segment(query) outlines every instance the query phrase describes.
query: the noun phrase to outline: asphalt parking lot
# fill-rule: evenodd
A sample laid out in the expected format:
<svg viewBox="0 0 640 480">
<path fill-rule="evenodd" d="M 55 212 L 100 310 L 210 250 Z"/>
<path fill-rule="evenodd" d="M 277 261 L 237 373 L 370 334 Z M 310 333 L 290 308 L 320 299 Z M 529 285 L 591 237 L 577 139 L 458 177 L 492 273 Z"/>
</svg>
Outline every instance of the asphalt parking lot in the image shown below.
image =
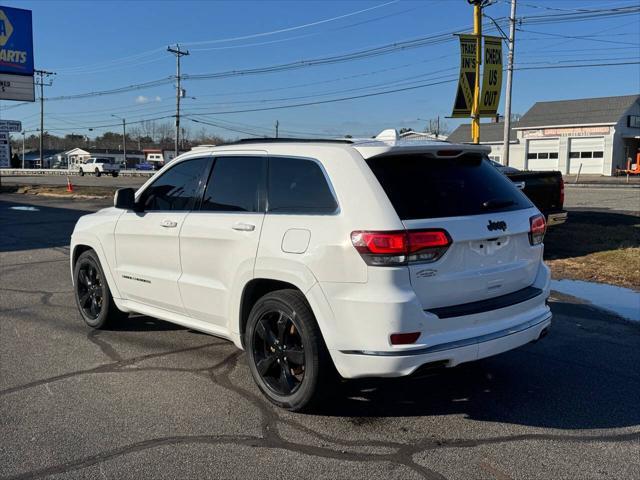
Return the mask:
<svg viewBox="0 0 640 480">
<path fill-rule="evenodd" d="M 0 202 L 0 479 L 53 478 L 325 478 L 472 479 L 640 478 L 640 327 L 568 297 L 554 296 L 551 304 L 555 316 L 551 333 L 543 340 L 500 356 L 416 379 L 349 382 L 313 414 L 294 414 L 277 409 L 264 400 L 253 383 L 243 354 L 228 342 L 147 317 L 133 317 L 112 331 L 93 331 L 83 325 L 74 303 L 68 266 L 68 239 L 77 217 L 111 202 L 60 199 L 3 193 Z M 596 202 L 619 195 L 598 190 Z M 608 208 L 624 208 L 629 202 L 621 200 Z"/>
</svg>

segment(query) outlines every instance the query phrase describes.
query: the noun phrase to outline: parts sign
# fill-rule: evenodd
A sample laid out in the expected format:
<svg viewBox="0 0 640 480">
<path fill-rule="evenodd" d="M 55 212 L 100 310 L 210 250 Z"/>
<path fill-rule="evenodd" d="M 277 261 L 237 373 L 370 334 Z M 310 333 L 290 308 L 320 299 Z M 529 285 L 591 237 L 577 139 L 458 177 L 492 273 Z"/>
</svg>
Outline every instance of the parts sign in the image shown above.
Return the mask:
<svg viewBox="0 0 640 480">
<path fill-rule="evenodd" d="M 34 69 L 32 27 L 32 12 L 29 10 L 0 6 L 0 73 L 6 73 L 22 75 L 33 75 Z"/>
</svg>

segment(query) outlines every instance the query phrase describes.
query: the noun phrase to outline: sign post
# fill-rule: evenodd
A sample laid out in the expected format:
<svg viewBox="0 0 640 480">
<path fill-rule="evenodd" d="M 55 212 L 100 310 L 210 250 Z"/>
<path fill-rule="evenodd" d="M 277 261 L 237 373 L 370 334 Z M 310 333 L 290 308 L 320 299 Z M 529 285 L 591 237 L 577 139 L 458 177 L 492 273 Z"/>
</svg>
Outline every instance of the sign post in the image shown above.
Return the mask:
<svg viewBox="0 0 640 480">
<path fill-rule="evenodd" d="M 482 5 L 479 1 L 474 4 L 474 33 L 476 44 L 475 80 L 474 96 L 471 115 L 472 119 L 472 141 L 476 144 L 480 142 L 480 115 L 479 111 L 480 95 L 480 65 L 482 62 Z"/>
</svg>

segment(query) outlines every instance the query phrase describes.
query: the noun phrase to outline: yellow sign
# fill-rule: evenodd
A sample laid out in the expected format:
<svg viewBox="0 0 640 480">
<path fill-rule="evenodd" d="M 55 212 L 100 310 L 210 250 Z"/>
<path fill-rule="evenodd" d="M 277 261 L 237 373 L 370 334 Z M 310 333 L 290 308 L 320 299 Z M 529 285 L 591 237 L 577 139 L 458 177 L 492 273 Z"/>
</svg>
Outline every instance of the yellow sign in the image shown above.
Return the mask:
<svg viewBox="0 0 640 480">
<path fill-rule="evenodd" d="M 7 42 L 11 36 L 13 32 L 13 27 L 11 23 L 3 10 L 0 10 L 0 46 L 4 47 Z"/>
<path fill-rule="evenodd" d="M 476 48 L 476 37 L 473 35 L 459 35 L 460 42 L 461 62 L 459 80 L 457 92 L 451 117 L 457 118 L 466 117 L 470 117 L 475 89 Z"/>
<path fill-rule="evenodd" d="M 500 99 L 502 82 L 502 39 L 498 37 L 485 36 L 484 51 L 484 68 L 479 110 L 480 116 L 495 116 L 498 108 Z"/>
</svg>

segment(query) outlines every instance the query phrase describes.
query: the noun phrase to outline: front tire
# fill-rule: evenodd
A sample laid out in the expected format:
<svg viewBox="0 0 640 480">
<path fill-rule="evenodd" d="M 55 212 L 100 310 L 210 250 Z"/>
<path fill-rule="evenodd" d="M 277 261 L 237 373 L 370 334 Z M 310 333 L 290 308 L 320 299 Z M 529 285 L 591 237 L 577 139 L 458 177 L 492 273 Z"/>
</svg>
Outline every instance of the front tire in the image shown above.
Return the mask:
<svg viewBox="0 0 640 480">
<path fill-rule="evenodd" d="M 89 326 L 96 329 L 103 329 L 128 315 L 120 310 L 115 305 L 99 260 L 94 250 L 87 250 L 80 255 L 74 267 L 74 288 L 76 304 L 85 323 Z"/>
<path fill-rule="evenodd" d="M 79 170 L 79 176 L 84 176 L 84 174 L 85 174 L 83 169 L 81 167 Z"/>
<path fill-rule="evenodd" d="M 100 177 L 101 175 L 101 171 L 97 168 L 96 167 L 95 172 L 96 177 Z"/>
<path fill-rule="evenodd" d="M 118 175 L 118 172 L 113 172 L 112 175 L 113 178 L 118 177 L 119 173 Z"/>
<path fill-rule="evenodd" d="M 266 294 L 256 302 L 250 313 L 245 334 L 245 344 L 252 376 L 263 393 L 272 403 L 291 411 L 299 411 L 313 406 L 321 395 L 327 396 L 325 388 L 334 375 L 334 370 L 328 352 L 312 311 L 303 294 L 296 290 L 282 290 Z"/>
</svg>

